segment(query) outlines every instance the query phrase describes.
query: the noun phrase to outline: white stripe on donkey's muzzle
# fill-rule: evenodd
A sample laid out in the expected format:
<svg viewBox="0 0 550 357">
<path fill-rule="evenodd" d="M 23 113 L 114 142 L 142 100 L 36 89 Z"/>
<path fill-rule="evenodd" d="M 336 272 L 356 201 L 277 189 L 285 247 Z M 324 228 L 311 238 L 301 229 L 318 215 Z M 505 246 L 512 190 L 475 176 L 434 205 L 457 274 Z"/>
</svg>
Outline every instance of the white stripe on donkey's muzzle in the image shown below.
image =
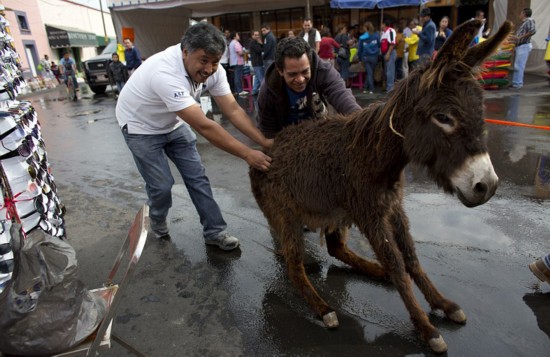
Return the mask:
<svg viewBox="0 0 550 357">
<path fill-rule="evenodd" d="M 456 171 L 451 177 L 451 181 L 457 192 L 458 197 L 463 204 L 468 207 L 474 207 L 482 204 L 488 201 L 494 194 L 498 185 L 498 178 L 495 172 L 488 153 L 484 153 L 468 158 L 464 163 L 461 168 Z"/>
</svg>

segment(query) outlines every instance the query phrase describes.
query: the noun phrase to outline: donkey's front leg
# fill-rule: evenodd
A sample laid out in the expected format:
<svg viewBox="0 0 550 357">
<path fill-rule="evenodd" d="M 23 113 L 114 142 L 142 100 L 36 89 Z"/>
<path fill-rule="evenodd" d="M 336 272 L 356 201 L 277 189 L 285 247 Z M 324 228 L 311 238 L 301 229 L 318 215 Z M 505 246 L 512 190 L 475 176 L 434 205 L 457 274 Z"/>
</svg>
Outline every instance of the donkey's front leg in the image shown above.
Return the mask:
<svg viewBox="0 0 550 357">
<path fill-rule="evenodd" d="M 422 292 L 432 309 L 442 309 L 448 318 L 457 323 L 465 323 L 467 318 L 465 314 L 459 305 L 443 296 L 433 284 L 423 269 L 419 261 L 416 253 L 413 239 L 410 233 L 408 219 L 402 207 L 399 205 L 393 209 L 394 214 L 391 219 L 391 225 L 394 231 L 395 240 L 399 247 L 405 263 L 407 271 L 414 280 L 416 284 Z"/>
<path fill-rule="evenodd" d="M 430 322 L 426 314 L 418 303 L 414 294 L 410 277 L 406 270 L 405 264 L 403 258 L 394 238 L 389 222 L 389 217 L 385 216 L 371 217 L 367 220 L 363 219 L 361 223 L 357 222 L 360 229 L 366 237 L 368 237 L 372 247 L 378 259 L 384 267 L 389 278 L 397 289 L 410 315 L 412 322 L 423 338 L 430 346 L 435 353 L 442 353 L 447 351 L 447 345 L 437 329 Z"/>
<path fill-rule="evenodd" d="M 335 328 L 339 326 L 337 315 L 319 295 L 311 283 L 306 274 L 303 262 L 305 253 L 303 232 L 301 224 L 291 223 L 287 222 L 284 226 L 281 226 L 279 231 L 274 227 L 280 238 L 283 254 L 286 264 L 289 277 L 292 283 L 300 292 L 306 301 L 315 312 L 322 318 L 324 323 L 327 328 Z"/>
<path fill-rule="evenodd" d="M 333 232 L 325 232 L 325 237 L 327 244 L 328 253 L 332 256 L 349 265 L 357 271 L 368 276 L 378 278 L 386 278 L 386 273 L 382 266 L 377 262 L 368 260 L 357 255 L 357 254 L 350 250 L 346 243 L 348 235 L 348 229 L 343 227 L 344 228 L 338 228 Z"/>
</svg>

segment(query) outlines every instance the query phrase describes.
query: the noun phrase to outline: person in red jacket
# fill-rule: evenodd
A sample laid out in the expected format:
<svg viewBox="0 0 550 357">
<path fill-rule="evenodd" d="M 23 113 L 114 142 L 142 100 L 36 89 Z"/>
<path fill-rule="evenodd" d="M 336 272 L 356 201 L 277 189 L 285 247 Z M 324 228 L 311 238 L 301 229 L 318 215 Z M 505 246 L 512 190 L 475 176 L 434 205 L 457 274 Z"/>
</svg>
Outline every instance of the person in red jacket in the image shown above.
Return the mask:
<svg viewBox="0 0 550 357">
<path fill-rule="evenodd" d="M 338 50 L 340 48 L 340 44 L 331 36 L 331 32 L 328 28 L 324 28 L 321 32 L 321 40 L 318 54 L 321 59 L 325 61 L 331 63 L 334 67 L 335 54 Z"/>
</svg>

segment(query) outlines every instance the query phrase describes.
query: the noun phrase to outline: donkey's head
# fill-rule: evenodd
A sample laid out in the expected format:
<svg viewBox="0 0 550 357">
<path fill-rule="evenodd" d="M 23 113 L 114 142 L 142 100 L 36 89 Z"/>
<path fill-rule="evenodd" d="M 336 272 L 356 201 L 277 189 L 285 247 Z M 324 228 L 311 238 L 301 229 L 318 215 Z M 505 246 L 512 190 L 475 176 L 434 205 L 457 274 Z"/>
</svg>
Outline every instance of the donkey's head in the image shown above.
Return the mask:
<svg viewBox="0 0 550 357">
<path fill-rule="evenodd" d="M 386 111 L 393 111 L 392 115 L 400 118 L 399 128 L 403 129 L 404 139 L 404 148 L 411 161 L 427 167 L 430 174 L 447 193 L 456 193 L 463 204 L 471 208 L 484 203 L 492 197 L 498 184 L 498 178 L 495 173 L 485 145 L 483 141 L 484 117 L 483 104 L 483 91 L 475 77 L 482 62 L 494 52 L 511 31 L 511 23 L 505 22 L 495 36 L 475 46 L 470 48 L 471 43 L 481 25 L 480 21 L 472 20 L 458 27 L 439 52 L 434 62 L 426 68 L 413 72 L 403 84 L 397 87 L 390 101 L 396 105 L 386 105 Z"/>
</svg>

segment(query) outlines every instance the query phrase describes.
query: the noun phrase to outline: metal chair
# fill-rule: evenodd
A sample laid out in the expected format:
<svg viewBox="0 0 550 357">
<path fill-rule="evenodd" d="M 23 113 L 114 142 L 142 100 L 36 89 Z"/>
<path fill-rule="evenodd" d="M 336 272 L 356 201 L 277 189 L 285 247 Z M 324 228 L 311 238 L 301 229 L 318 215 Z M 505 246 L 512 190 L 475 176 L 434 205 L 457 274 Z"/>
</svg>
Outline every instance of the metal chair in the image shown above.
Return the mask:
<svg viewBox="0 0 550 357">
<path fill-rule="evenodd" d="M 103 319 L 95 333 L 93 334 L 84 341 L 70 350 L 56 355 L 65 357 L 72 356 L 97 356 L 99 348 L 110 348 L 112 339 L 131 352 L 138 356 L 144 356 L 132 346 L 118 337 L 111 331 L 112 321 L 116 313 L 119 303 L 140 258 L 146 242 L 149 220 L 148 206 L 144 205 L 138 212 L 131 226 L 127 237 L 117 256 L 112 269 L 103 288 L 96 289 L 90 291 L 99 297 L 105 300 L 107 308 Z M 116 276 L 123 257 L 126 256 L 129 260 L 126 269 L 122 274 L 118 283 L 113 282 Z"/>
</svg>

